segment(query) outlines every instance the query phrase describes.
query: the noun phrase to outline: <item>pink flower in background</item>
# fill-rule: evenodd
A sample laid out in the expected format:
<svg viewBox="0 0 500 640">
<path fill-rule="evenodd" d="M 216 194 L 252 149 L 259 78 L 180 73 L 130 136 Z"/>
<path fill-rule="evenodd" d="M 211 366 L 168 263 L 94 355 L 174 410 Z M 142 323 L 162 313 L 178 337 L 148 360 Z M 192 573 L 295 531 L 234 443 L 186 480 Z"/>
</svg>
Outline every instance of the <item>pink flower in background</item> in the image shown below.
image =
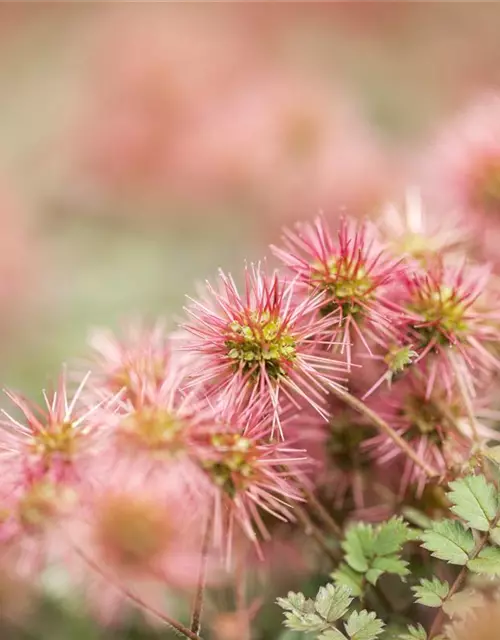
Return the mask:
<svg viewBox="0 0 500 640">
<path fill-rule="evenodd" d="M 421 179 L 423 191 L 429 195 L 430 201 L 435 203 L 439 211 L 450 211 L 457 216 L 464 216 L 470 228 L 473 242 L 471 247 L 478 259 L 489 260 L 498 268 L 498 245 L 500 237 L 500 95 L 489 94 L 474 102 L 448 124 L 443 126 L 442 131 L 422 159 Z"/>
<path fill-rule="evenodd" d="M 338 320 L 337 309 L 321 317 L 317 313 L 324 303 L 323 292 L 299 298 L 295 282 L 280 278 L 276 272 L 269 276 L 259 267 L 252 266 L 245 271 L 245 284 L 241 294 L 232 278 L 220 272 L 218 288 L 207 285 L 207 294 L 204 300 L 192 302 L 187 311 L 190 319 L 183 327 L 193 336 L 184 347 L 199 357 L 192 364 L 190 375 L 194 384 L 203 384 L 207 393 L 223 405 L 227 402 L 267 405 L 270 401 L 274 409 L 273 430 L 277 426 L 281 432 L 280 415 L 284 409 L 283 401 L 297 405 L 297 400 L 304 399 L 322 415 L 326 415 L 322 407 L 325 391 L 331 385 L 338 385 L 343 379 L 346 369 L 345 363 L 332 359 L 321 342 L 331 343 Z"/>
<path fill-rule="evenodd" d="M 145 388 L 151 391 L 160 387 L 168 374 L 170 366 L 178 366 L 178 362 L 172 363 L 173 358 L 171 338 L 167 333 L 163 322 L 158 322 L 150 327 L 144 326 L 140 323 L 135 323 L 128 326 L 122 336 L 118 336 L 107 330 L 102 329 L 94 331 L 90 338 L 89 343 L 93 353 L 94 373 L 92 381 L 97 388 L 106 388 L 112 393 L 120 392 L 120 398 L 133 400 Z"/>
<path fill-rule="evenodd" d="M 434 197 L 458 213 L 464 212 L 470 216 L 487 216 L 492 224 L 500 215 L 500 97 L 492 94 L 473 104 L 448 125 L 444 129 L 428 153 L 427 161 L 423 168 L 428 180 L 424 185 Z"/>
<path fill-rule="evenodd" d="M 294 230 L 285 230 L 284 249 L 273 247 L 273 251 L 309 291 L 323 295 L 321 314 L 326 315 L 339 308 L 341 313 L 341 324 L 340 328 L 342 349 L 346 351 L 348 364 L 351 364 L 351 346 L 358 341 L 370 355 L 370 343 L 386 345 L 391 336 L 395 316 L 385 300 L 404 268 L 400 260 L 395 260 L 379 240 L 375 229 L 371 224 L 342 220 L 337 234 L 333 233 L 323 218 L 319 216 L 314 223 L 300 225 Z"/>
<path fill-rule="evenodd" d="M 19 420 L 2 410 L 4 417 L 0 424 L 0 448 L 3 464 L 22 468 L 29 477 L 42 478 L 46 475 L 58 481 L 78 482 L 85 478 L 87 466 L 103 446 L 102 442 L 105 435 L 97 413 L 106 405 L 108 409 L 117 400 L 112 396 L 103 401 L 90 404 L 83 403 L 81 397 L 89 376 L 85 376 L 71 398 L 68 393 L 65 373 L 61 373 L 56 388 L 51 394 L 43 392 L 45 406 L 40 406 L 11 391 L 6 391 L 7 396 L 23 415 Z"/>
<path fill-rule="evenodd" d="M 341 90 L 331 88 L 299 72 L 291 72 L 286 64 L 278 65 L 265 73 L 259 70 L 241 78 L 241 86 L 225 97 L 224 101 L 211 103 L 180 149 L 178 159 L 180 173 L 185 172 L 186 185 L 196 184 L 202 193 L 238 194 L 247 193 L 258 202 L 256 206 L 277 215 L 278 219 L 302 217 L 310 212 L 316 213 L 321 209 L 333 211 L 346 206 L 356 214 L 371 212 L 387 195 L 389 184 L 388 164 L 372 133 Z M 394 172 L 390 178 L 394 186 Z"/>
<path fill-rule="evenodd" d="M 0 523 L 1 561 L 15 566 L 17 575 L 35 579 L 48 564 L 62 557 L 67 550 L 67 541 L 64 536 L 62 528 L 64 522 L 74 515 L 78 502 L 77 494 L 69 487 L 46 477 L 34 477 L 27 473 L 17 473 L 11 469 L 5 469 L 9 474 L 0 493 Z"/>
<path fill-rule="evenodd" d="M 142 12 L 138 7 L 113 7 L 102 15 L 97 28 L 92 27 L 87 44 L 91 51 L 88 88 L 71 142 L 77 170 L 91 187 L 125 193 L 146 191 L 151 193 L 177 189 L 178 157 L 185 140 L 214 99 L 221 101 L 250 63 L 254 65 L 258 52 L 240 23 L 219 11 L 219 20 L 202 9 L 196 12 L 158 5 Z"/>
<path fill-rule="evenodd" d="M 67 529 L 73 550 L 72 564 L 83 582 L 91 609 L 106 623 L 116 621 L 127 603 L 126 590 L 138 595 L 158 610 L 164 609 L 165 585 L 179 589 L 190 589 L 196 582 L 199 563 L 200 540 L 199 523 L 204 513 L 200 507 L 195 512 L 184 498 L 182 487 L 172 479 L 168 485 L 149 480 L 146 491 L 142 479 L 133 474 L 117 473 L 85 499 L 78 515 Z"/>
<path fill-rule="evenodd" d="M 467 224 L 465 218 L 456 212 L 445 211 L 423 203 L 420 192 L 415 187 L 407 190 L 403 206 L 392 204 L 385 206 L 377 220 L 377 224 L 389 248 L 395 256 L 403 255 L 418 262 L 425 261 L 432 258 L 436 253 L 445 254 L 455 254 L 468 248 L 471 243 L 473 232 L 473 225 Z"/>
</svg>

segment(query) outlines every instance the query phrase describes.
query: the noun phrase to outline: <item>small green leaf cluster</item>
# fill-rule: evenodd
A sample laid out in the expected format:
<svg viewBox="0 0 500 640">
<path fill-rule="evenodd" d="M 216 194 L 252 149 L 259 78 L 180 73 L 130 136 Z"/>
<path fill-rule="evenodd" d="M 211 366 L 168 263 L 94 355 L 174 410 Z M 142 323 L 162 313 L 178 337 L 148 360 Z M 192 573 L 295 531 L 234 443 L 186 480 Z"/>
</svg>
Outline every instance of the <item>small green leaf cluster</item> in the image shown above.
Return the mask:
<svg viewBox="0 0 500 640">
<path fill-rule="evenodd" d="M 336 584 L 349 586 L 354 596 L 361 596 L 368 584 L 375 586 L 381 575 L 385 573 L 394 574 L 404 577 L 409 573 L 408 564 L 401 556 L 402 547 L 412 536 L 409 528 L 402 518 L 395 517 L 377 526 L 363 523 L 358 523 L 348 529 L 342 547 L 345 554 L 344 561 L 332 575 Z"/>
<path fill-rule="evenodd" d="M 306 598 L 302 593 L 289 592 L 287 598 L 278 598 L 277 603 L 285 610 L 286 626 L 291 629 L 298 631 L 316 633 L 318 640 L 374 640 L 383 632 L 384 622 L 377 618 L 376 614 L 365 610 L 348 612 L 353 601 L 352 592 L 348 586 L 328 584 L 320 588 L 314 600 Z M 341 630 L 337 625 L 344 619 Z"/>
</svg>

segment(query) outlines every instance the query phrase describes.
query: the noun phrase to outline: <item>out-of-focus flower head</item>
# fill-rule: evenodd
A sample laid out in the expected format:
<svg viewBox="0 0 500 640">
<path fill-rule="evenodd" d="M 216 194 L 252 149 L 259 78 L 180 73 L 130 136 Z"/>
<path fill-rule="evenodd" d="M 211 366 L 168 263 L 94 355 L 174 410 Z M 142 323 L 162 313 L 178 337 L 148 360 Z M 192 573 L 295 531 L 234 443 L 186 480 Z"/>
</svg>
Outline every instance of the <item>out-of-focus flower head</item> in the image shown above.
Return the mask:
<svg viewBox="0 0 500 640">
<path fill-rule="evenodd" d="M 72 153 L 84 185 L 120 194 L 175 189 L 178 183 L 178 156 L 191 129 L 196 126 L 209 104 L 215 100 L 223 101 L 224 96 L 245 73 L 244 69 L 259 55 L 249 36 L 245 36 L 244 23 L 234 21 L 218 12 L 219 21 L 209 13 L 158 5 L 146 11 L 134 6 L 114 8 L 101 15 L 97 28 L 92 26 L 87 45 L 93 50 L 89 68 L 89 83 L 75 131 L 71 138 Z"/>
<path fill-rule="evenodd" d="M 2 548 L 2 563 L 5 555 L 8 562 L 15 564 L 17 575 L 36 578 L 47 564 L 64 555 L 66 543 L 61 527 L 68 518 L 73 515 L 78 503 L 77 495 L 72 488 L 49 477 L 36 477 L 26 473 L 18 472 L 14 477 L 11 469 L 10 475 L 0 494 L 0 540 Z"/>
<path fill-rule="evenodd" d="M 3 417 L 1 422 L 0 443 L 3 464 L 23 469 L 31 476 L 42 478 L 45 474 L 58 481 L 79 482 L 86 479 L 86 469 L 102 445 L 105 434 L 97 414 L 106 404 L 109 409 L 114 403 L 116 398 L 111 396 L 102 401 L 89 404 L 83 402 L 81 396 L 90 374 L 85 376 L 71 398 L 68 393 L 65 370 L 60 376 L 55 390 L 49 393 L 43 392 L 45 406 L 40 406 L 11 391 L 5 393 L 22 414 L 19 420 L 2 409 Z"/>
<path fill-rule="evenodd" d="M 323 348 L 322 340 L 333 342 L 332 334 L 338 321 L 338 315 L 336 310 L 321 317 L 317 312 L 324 304 L 323 292 L 299 298 L 295 281 L 283 279 L 275 272 L 268 276 L 260 266 L 252 266 L 245 271 L 245 284 L 242 294 L 231 277 L 220 271 L 218 290 L 208 284 L 206 299 L 194 302 L 186 309 L 191 320 L 183 326 L 193 336 L 185 348 L 198 356 L 189 371 L 194 384 L 203 384 L 208 394 L 218 397 L 220 402 L 241 403 L 266 405 L 270 401 L 274 409 L 273 430 L 277 426 L 281 431 L 280 416 L 283 410 L 283 401 L 297 405 L 297 399 L 304 399 L 322 415 L 326 415 L 322 407 L 325 389 L 332 385 L 338 385 L 346 368 L 344 363 L 333 359 Z"/>
<path fill-rule="evenodd" d="M 187 184 L 197 184 L 203 192 L 215 189 L 221 192 L 249 192 L 264 211 L 270 211 L 280 220 L 323 209 L 333 211 L 346 207 L 359 214 L 370 212 L 388 196 L 390 172 L 373 134 L 341 90 L 327 87 L 325 83 L 298 72 L 291 73 L 286 66 L 276 64 L 274 69 L 263 72 L 259 70 L 243 78 L 239 89 L 226 97 L 223 103 L 214 102 L 199 123 L 199 128 L 194 128 L 179 156 L 180 171 L 185 171 Z M 393 171 L 391 183 L 395 184 Z"/>
<path fill-rule="evenodd" d="M 108 388 L 111 393 L 120 393 L 120 398 L 134 400 L 144 387 L 151 389 L 156 389 L 160 387 L 168 373 L 169 367 L 173 358 L 171 341 L 162 322 L 158 322 L 149 328 L 139 323 L 129 325 L 121 338 L 110 331 L 102 329 L 93 332 L 89 340 L 94 356 L 94 361 L 98 367 L 93 367 L 93 382 L 95 387 Z"/>
<path fill-rule="evenodd" d="M 200 543 L 199 521 L 204 515 L 203 510 L 193 511 L 183 497 L 182 486 L 171 479 L 168 485 L 149 480 L 146 491 L 143 479 L 131 474 L 118 473 L 110 477 L 93 492 L 87 495 L 78 514 L 68 529 L 73 551 L 72 561 L 86 587 L 90 606 L 104 622 L 113 622 L 122 611 L 127 599 L 126 592 L 133 592 L 161 611 L 166 585 L 182 589 L 194 587 L 198 574 Z"/>
<path fill-rule="evenodd" d="M 361 343 L 367 352 L 371 354 L 370 343 L 386 344 L 392 333 L 393 313 L 385 302 L 390 287 L 402 270 L 401 260 L 393 258 L 378 239 L 376 229 L 367 222 L 361 224 L 343 219 L 337 235 L 332 232 L 322 216 L 313 223 L 300 225 L 296 230 L 285 231 L 285 249 L 273 247 L 274 252 L 297 277 L 306 289 L 324 296 L 320 314 L 327 315 L 339 307 L 341 314 L 342 349 L 346 350 L 348 365 L 351 361 L 351 346 L 356 341 Z"/>
<path fill-rule="evenodd" d="M 491 216 L 492 222 L 500 216 L 500 97 L 494 94 L 485 97 L 473 104 L 446 127 L 429 151 L 427 170 L 429 175 L 427 187 L 435 197 L 440 199 L 450 207 L 460 213 Z"/>
<path fill-rule="evenodd" d="M 391 203 L 384 208 L 378 220 L 378 224 L 389 247 L 396 257 L 403 255 L 420 262 L 432 259 L 436 253 L 445 254 L 463 251 L 471 241 L 472 225 L 465 225 L 465 221 L 456 214 L 454 216 L 424 206 L 420 192 L 414 188 L 407 189 L 404 206 L 399 207 Z"/>
</svg>

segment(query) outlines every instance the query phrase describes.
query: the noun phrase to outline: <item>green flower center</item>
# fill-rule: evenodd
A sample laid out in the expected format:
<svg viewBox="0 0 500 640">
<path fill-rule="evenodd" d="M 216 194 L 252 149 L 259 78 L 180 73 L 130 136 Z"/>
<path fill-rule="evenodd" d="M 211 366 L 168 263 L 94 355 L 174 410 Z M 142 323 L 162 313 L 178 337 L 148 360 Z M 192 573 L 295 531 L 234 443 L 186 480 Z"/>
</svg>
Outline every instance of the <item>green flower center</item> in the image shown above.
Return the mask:
<svg viewBox="0 0 500 640">
<path fill-rule="evenodd" d="M 467 332 L 468 326 L 465 316 L 466 310 L 456 291 L 446 286 L 442 286 L 425 297 L 420 297 L 410 305 L 410 310 L 421 316 L 426 326 L 416 326 L 415 330 L 422 338 L 423 346 L 427 345 L 432 341 L 442 345 L 450 344 L 448 337 L 451 333 L 455 338 L 459 339 Z"/>
<path fill-rule="evenodd" d="M 76 434 L 74 426 L 71 422 L 64 422 L 47 425 L 46 429 L 38 431 L 32 444 L 32 449 L 35 454 L 49 459 L 53 455 L 59 454 L 63 457 L 69 459 L 74 452 L 75 448 Z"/>
<path fill-rule="evenodd" d="M 245 372 L 251 371 L 256 378 L 259 374 L 260 365 L 263 363 L 270 378 L 275 380 L 281 377 L 286 377 L 288 368 L 292 365 L 296 357 L 296 339 L 284 329 L 280 318 L 272 318 L 268 312 L 260 314 L 254 313 L 247 324 L 233 322 L 228 326 L 225 344 L 229 358 L 235 361 L 237 367 L 242 365 Z"/>
<path fill-rule="evenodd" d="M 161 408 L 145 406 L 138 409 L 128 416 L 124 418 L 120 424 L 120 434 L 126 438 L 131 439 L 134 443 L 154 451 L 173 453 L 180 447 L 180 436 L 184 429 L 184 422 L 176 416 Z"/>
<path fill-rule="evenodd" d="M 338 304 L 342 308 L 343 316 L 349 315 L 354 316 L 360 315 L 363 311 L 362 302 L 368 301 L 373 298 L 373 281 L 368 274 L 363 264 L 357 264 L 357 260 L 346 260 L 335 257 L 331 257 L 326 264 L 316 261 L 312 266 L 310 277 L 312 285 L 321 288 L 327 293 L 329 301 L 322 309 L 322 313 L 326 315 L 335 309 Z"/>
<path fill-rule="evenodd" d="M 254 443 L 249 439 L 237 434 L 215 434 L 210 437 L 210 442 L 216 455 L 213 460 L 204 461 L 203 466 L 212 479 L 230 498 L 234 498 L 239 491 L 243 491 L 251 480 L 255 478 L 256 472 L 254 462 L 256 458 Z"/>
<path fill-rule="evenodd" d="M 422 435 L 426 436 L 435 444 L 442 446 L 446 437 L 449 432 L 455 430 L 449 418 L 440 406 L 440 403 L 434 398 L 426 399 L 422 396 L 409 394 L 400 412 L 401 415 L 407 419 L 411 426 L 409 430 L 405 433 L 405 438 L 410 441 Z M 447 404 L 447 407 L 451 415 L 456 418 L 459 416 L 459 410 L 455 406 Z"/>
</svg>

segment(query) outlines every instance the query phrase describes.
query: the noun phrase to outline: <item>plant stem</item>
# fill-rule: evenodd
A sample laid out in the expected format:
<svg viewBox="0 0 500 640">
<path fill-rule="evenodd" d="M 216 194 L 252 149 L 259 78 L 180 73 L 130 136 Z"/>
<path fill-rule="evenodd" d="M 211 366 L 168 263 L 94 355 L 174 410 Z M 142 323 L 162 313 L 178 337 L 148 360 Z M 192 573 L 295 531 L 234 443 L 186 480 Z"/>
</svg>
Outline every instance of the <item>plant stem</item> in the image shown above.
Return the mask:
<svg viewBox="0 0 500 640">
<path fill-rule="evenodd" d="M 325 552 L 335 565 L 337 565 L 341 558 L 340 553 L 330 547 L 324 535 L 314 524 L 311 520 L 306 510 L 299 505 L 296 505 L 294 509 L 298 519 L 300 521 L 304 528 L 306 535 L 313 537 L 321 549 Z"/>
<path fill-rule="evenodd" d="M 200 559 L 200 565 L 196 592 L 193 607 L 191 621 L 191 631 L 195 634 L 199 634 L 201 626 L 201 617 L 203 606 L 204 595 L 206 583 L 206 576 L 208 553 L 210 547 L 213 521 L 213 514 L 214 510 L 210 509 L 206 519 L 205 531 L 203 538 Z"/>
<path fill-rule="evenodd" d="M 303 481 L 300 485 L 301 490 L 308 503 L 318 517 L 336 538 L 343 538 L 343 532 L 340 526 L 335 521 L 315 495 Z"/>
<path fill-rule="evenodd" d="M 332 393 L 345 403 L 368 419 L 380 430 L 387 434 L 412 461 L 425 472 L 429 478 L 439 475 L 434 469 L 418 456 L 416 452 L 409 446 L 407 442 L 392 429 L 389 424 L 360 400 L 343 389 L 332 386 L 330 389 Z"/>
<path fill-rule="evenodd" d="M 157 618 L 173 629 L 176 633 L 192 640 L 202 640 L 202 638 L 180 623 L 163 612 L 150 605 L 124 585 L 119 582 L 101 568 L 101 566 L 91 558 L 77 546 L 73 545 L 79 556 L 84 560 L 86 564 L 100 575 L 104 579 L 111 584 L 128 599 L 149 614 Z"/>
<path fill-rule="evenodd" d="M 477 557 L 488 541 L 490 532 L 497 525 L 500 520 L 500 511 L 491 523 L 489 530 L 480 538 L 469 557 L 469 561 L 474 559 Z M 443 603 L 449 601 L 452 597 L 461 587 L 466 577 L 467 571 L 467 565 L 464 565 L 452 584 L 447 595 L 443 600 Z M 441 606 L 433 622 L 428 635 L 429 639 L 430 640 L 440 631 L 445 613 Z"/>
</svg>

